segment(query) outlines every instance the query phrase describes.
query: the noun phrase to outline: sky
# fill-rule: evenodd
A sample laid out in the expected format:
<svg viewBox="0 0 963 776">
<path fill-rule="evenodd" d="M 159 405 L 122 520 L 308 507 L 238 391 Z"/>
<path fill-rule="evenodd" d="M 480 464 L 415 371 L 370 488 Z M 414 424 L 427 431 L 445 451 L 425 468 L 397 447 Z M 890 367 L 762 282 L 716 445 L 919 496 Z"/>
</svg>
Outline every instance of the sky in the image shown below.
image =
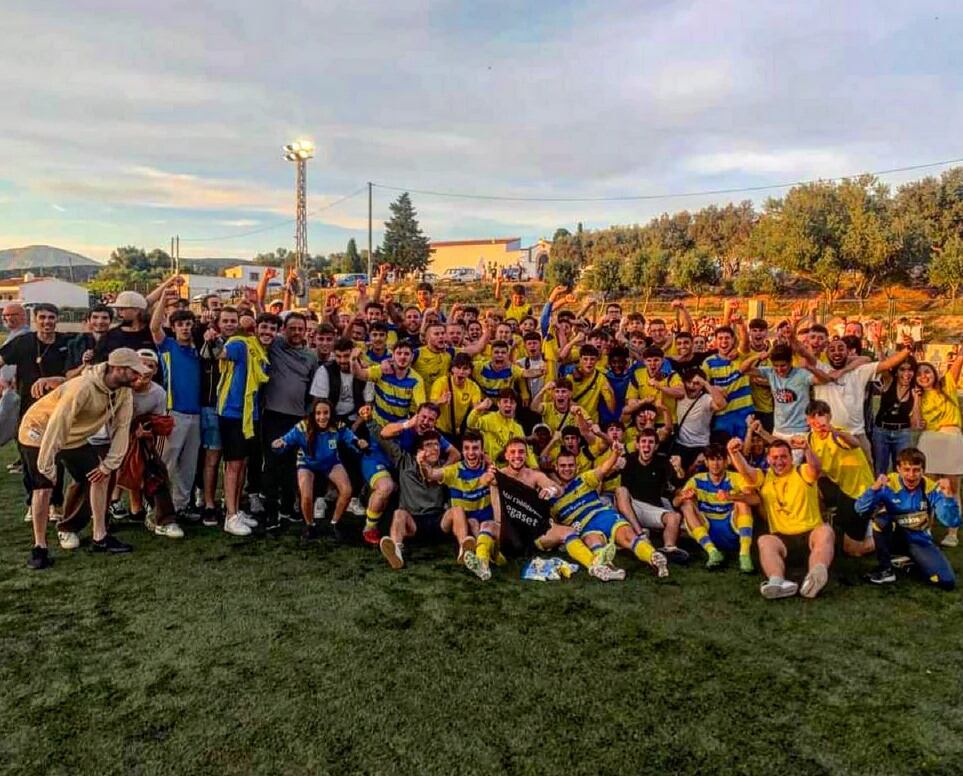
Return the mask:
<svg viewBox="0 0 963 776">
<path fill-rule="evenodd" d="M 662 212 L 779 195 L 780 191 L 670 198 L 662 195 L 759 186 L 874 171 L 963 157 L 963 69 L 963 4 L 956 2 L 729 2 L 725 0 L 594 2 L 524 0 L 499 2 L 226 0 L 4 0 L 0 29 L 0 249 L 43 242 L 105 260 L 116 245 L 168 248 L 172 234 L 181 235 L 181 256 L 246 257 L 293 243 L 294 168 L 282 159 L 281 145 L 305 137 L 318 147 L 308 167 L 309 248 L 313 254 L 341 251 L 350 237 L 367 246 L 367 181 L 412 190 L 521 197 L 582 198 L 648 195 L 659 199 L 580 203 L 474 200 L 412 193 L 423 229 L 434 241 L 519 236 L 525 244 L 581 222 L 588 228 L 643 222 Z M 396 190 L 376 187 L 373 206 L 376 244 Z M 894 185 L 944 168 L 885 176 Z"/>
</svg>

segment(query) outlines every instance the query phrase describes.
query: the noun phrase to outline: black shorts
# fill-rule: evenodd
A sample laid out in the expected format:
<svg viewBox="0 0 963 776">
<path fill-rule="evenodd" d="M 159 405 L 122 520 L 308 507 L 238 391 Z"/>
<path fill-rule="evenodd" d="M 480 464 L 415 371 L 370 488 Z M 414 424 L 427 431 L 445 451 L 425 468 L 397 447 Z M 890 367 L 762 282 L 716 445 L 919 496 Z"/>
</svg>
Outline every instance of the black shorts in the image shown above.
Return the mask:
<svg viewBox="0 0 963 776">
<path fill-rule="evenodd" d="M 415 536 L 419 542 L 429 542 L 440 541 L 448 536 L 441 526 L 442 521 L 445 511 L 436 511 L 412 516 L 416 526 L 416 532 Z"/>
<path fill-rule="evenodd" d="M 831 513 L 834 507 L 835 515 L 831 521 L 832 526 L 837 535 L 844 534 L 855 541 L 862 541 L 866 538 L 870 515 L 858 513 L 855 508 L 855 500 L 844 493 L 840 489 L 835 483 L 825 477 L 821 477 L 819 481 L 819 488 L 827 511 Z"/>
<path fill-rule="evenodd" d="M 87 474 L 99 466 L 105 454 L 109 450 L 109 446 L 96 446 L 85 444 L 80 447 L 62 450 L 57 455 L 55 459 L 57 464 L 61 464 L 68 471 L 75 482 L 82 485 L 87 485 Z M 43 475 L 38 470 L 39 447 L 33 447 L 22 444 L 23 458 L 28 472 L 31 490 L 40 490 L 51 489 L 55 486 Z"/>
<path fill-rule="evenodd" d="M 243 420 L 219 416 L 219 426 L 221 441 L 222 458 L 226 461 L 233 461 L 246 460 L 258 452 L 259 428 L 259 421 L 254 422 L 254 435 L 249 439 L 245 438 L 243 432 Z"/>
<path fill-rule="evenodd" d="M 787 570 L 792 569 L 804 569 L 808 568 L 810 549 L 809 543 L 812 531 L 808 531 L 800 534 L 787 534 L 773 533 L 772 535 L 776 537 L 782 542 L 786 549 L 786 554 L 785 565 Z"/>
</svg>

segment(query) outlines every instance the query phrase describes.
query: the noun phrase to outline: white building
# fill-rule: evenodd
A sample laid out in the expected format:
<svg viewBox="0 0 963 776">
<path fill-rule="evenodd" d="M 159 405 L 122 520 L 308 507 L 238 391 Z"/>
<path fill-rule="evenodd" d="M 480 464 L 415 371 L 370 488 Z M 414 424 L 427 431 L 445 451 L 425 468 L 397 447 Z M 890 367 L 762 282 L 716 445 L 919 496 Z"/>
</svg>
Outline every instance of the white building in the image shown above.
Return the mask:
<svg viewBox="0 0 963 776">
<path fill-rule="evenodd" d="M 55 278 L 34 278 L 29 272 L 23 280 L 15 279 L 0 282 L 0 301 L 17 301 L 27 306 L 42 303 L 51 303 L 60 308 L 89 308 L 89 293 L 85 287 Z"/>
</svg>

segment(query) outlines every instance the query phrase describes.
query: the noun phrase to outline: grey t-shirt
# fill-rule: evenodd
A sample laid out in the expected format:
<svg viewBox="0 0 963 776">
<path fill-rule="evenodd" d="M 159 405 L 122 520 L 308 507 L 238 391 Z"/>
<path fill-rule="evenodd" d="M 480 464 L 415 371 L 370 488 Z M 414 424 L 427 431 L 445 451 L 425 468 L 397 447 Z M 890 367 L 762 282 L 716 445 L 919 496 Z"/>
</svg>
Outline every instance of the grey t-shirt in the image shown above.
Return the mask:
<svg viewBox="0 0 963 776">
<path fill-rule="evenodd" d="M 290 348 L 281 336 L 273 341 L 269 354 L 270 367 L 268 381 L 263 388 L 264 408 L 270 411 L 299 416 L 305 416 L 309 409 L 309 389 L 318 365 L 317 353 L 307 348 Z"/>
</svg>

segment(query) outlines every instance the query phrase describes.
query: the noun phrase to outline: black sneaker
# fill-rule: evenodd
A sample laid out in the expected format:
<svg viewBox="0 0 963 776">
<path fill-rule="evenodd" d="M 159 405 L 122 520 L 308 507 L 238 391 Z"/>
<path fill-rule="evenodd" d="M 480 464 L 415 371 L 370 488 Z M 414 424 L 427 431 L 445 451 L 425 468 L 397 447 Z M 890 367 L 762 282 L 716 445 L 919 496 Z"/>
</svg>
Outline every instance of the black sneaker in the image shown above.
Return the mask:
<svg viewBox="0 0 963 776">
<path fill-rule="evenodd" d="M 108 554 L 116 554 L 129 553 L 134 549 L 131 545 L 121 541 L 111 534 L 107 534 L 102 541 L 92 541 L 90 551 L 94 553 Z"/>
<path fill-rule="evenodd" d="M 278 516 L 279 520 L 292 523 L 303 523 L 300 513 L 294 512 L 289 513 L 281 512 Z"/>
<path fill-rule="evenodd" d="M 319 527 L 315 524 L 308 525 L 305 525 L 301 534 L 301 539 L 302 543 L 305 543 L 317 541 L 320 537 Z"/>
<path fill-rule="evenodd" d="M 108 508 L 108 518 L 113 522 L 122 522 L 129 521 L 132 516 L 128 508 L 124 505 L 122 501 L 118 500 L 113 502 L 112 502 Z"/>
<path fill-rule="evenodd" d="M 896 576 L 894 570 L 891 568 L 887 568 L 883 569 L 879 569 L 871 573 L 866 575 L 865 579 L 869 582 L 877 585 L 890 584 L 896 582 Z"/>
<path fill-rule="evenodd" d="M 27 561 L 27 567 L 33 570 L 40 570 L 48 568 L 53 565 L 54 560 L 49 557 L 47 548 L 36 546 L 32 548 L 30 557 Z"/>
<path fill-rule="evenodd" d="M 220 519 L 219 510 L 215 507 L 210 508 L 204 507 L 201 513 L 201 521 L 204 526 L 213 527 L 217 527 L 220 523 Z"/>
<path fill-rule="evenodd" d="M 189 523 L 196 523 L 201 520 L 201 513 L 197 511 L 192 507 L 187 507 L 176 512 L 175 517 L 176 521 L 180 523 L 186 522 Z"/>
</svg>

